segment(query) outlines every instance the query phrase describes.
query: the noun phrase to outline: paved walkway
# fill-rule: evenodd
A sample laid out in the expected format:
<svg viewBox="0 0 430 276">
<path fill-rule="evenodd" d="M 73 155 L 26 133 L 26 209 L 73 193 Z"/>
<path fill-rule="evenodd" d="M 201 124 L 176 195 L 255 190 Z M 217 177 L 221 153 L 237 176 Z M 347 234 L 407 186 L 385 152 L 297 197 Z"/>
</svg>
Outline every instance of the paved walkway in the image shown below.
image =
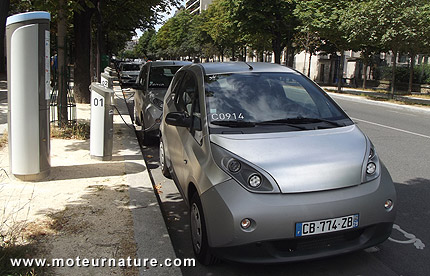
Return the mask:
<svg viewBox="0 0 430 276">
<path fill-rule="evenodd" d="M 89 141 L 51 139 L 51 172 L 47 179 L 37 182 L 27 182 L 19 181 L 13 178 L 8 179 L 1 175 L 0 185 L 2 189 L 19 190 L 20 194 L 16 196 L 16 202 L 25 202 L 25 196 L 31 197 L 31 209 L 30 216 L 37 220 L 54 211 L 58 211 L 84 198 L 83 194 L 88 193 L 87 188 L 93 185 L 99 185 L 116 187 L 120 183 L 129 186 L 129 207 L 132 213 L 134 237 L 137 247 L 137 257 L 143 259 L 150 259 L 154 258 L 161 262 L 168 258 L 174 260 L 176 256 L 153 187 L 130 117 L 120 86 L 115 86 L 115 104 L 123 118 L 115 111 L 114 120 L 114 133 L 113 160 L 105 162 L 91 159 L 89 151 Z M 140 275 L 182 275 L 179 267 L 153 267 L 140 267 Z M 0 131 L 7 129 L 7 94 L 4 80 L 0 85 Z M 90 117 L 90 105 L 77 104 L 77 119 L 89 121 Z M 3 148 L 0 152 L 0 166 L 9 172 L 8 152 L 7 148 Z M 102 258 L 101 253 L 88 252 L 87 257 Z M 113 237 L 100 237 L 100 239 L 109 239 Z M 127 122 L 128 126 L 124 123 L 123 119 Z M 122 235 L 118 233 L 113 235 Z"/>
</svg>

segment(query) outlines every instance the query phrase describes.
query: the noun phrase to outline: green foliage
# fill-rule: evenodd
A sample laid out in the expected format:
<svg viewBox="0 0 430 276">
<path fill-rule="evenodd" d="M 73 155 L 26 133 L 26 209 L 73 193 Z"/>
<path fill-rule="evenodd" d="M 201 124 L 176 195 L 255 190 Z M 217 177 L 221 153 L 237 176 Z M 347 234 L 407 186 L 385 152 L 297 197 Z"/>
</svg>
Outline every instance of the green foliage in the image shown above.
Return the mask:
<svg viewBox="0 0 430 276">
<path fill-rule="evenodd" d="M 233 19 L 239 31 L 243 36 L 244 40 L 250 45 L 258 51 L 265 51 L 270 45 L 270 49 L 275 53 L 275 62 L 280 63 L 280 52 L 289 44 L 291 44 L 298 22 L 297 16 L 294 12 L 297 1 L 287 0 L 237 0 L 235 1 L 225 1 L 231 3 L 229 8 L 232 12 L 231 18 Z"/>
<path fill-rule="evenodd" d="M 219 51 L 222 56 L 226 49 L 232 49 L 240 47 L 244 43 L 241 43 L 240 39 L 241 37 L 237 28 L 232 19 L 232 1 L 224 0 L 215 0 L 209 7 L 206 14 L 206 20 L 204 24 L 204 30 L 211 38 L 215 46 Z"/>
<path fill-rule="evenodd" d="M 335 45 L 338 50 L 345 50 L 350 48 L 348 38 L 344 31 L 341 27 L 343 18 L 348 6 L 350 6 L 353 1 L 339 0 L 328 0 L 324 1 L 318 0 L 303 0 L 297 1 L 297 5 L 294 13 L 299 19 L 301 23 L 298 28 L 307 32 L 317 33 L 319 37 L 320 37 L 327 42 Z"/>
<path fill-rule="evenodd" d="M 413 83 L 420 84 L 430 84 L 430 64 L 426 64 L 422 65 L 414 66 Z M 410 67 L 396 67 L 396 74 L 395 78 L 397 83 L 408 83 L 410 75 Z M 392 80 L 392 72 L 393 68 L 386 66 L 384 67 L 379 67 L 377 70 L 377 75 L 376 75 L 379 80 Z"/>
<path fill-rule="evenodd" d="M 188 41 L 189 34 L 190 30 L 190 26 L 192 19 L 192 15 L 187 11 L 179 11 L 175 16 L 171 18 L 162 26 L 157 34 L 156 38 L 155 43 L 159 50 L 158 54 L 166 58 L 173 58 L 175 59 L 181 56 L 187 56 L 192 55 L 193 51 Z"/>
<path fill-rule="evenodd" d="M 136 55 L 143 58 L 148 59 L 154 60 L 157 59 L 156 56 L 156 48 L 155 44 L 156 36 L 156 32 L 154 29 L 150 29 L 146 31 L 145 31 L 139 39 L 138 43 L 135 49 Z"/>
</svg>

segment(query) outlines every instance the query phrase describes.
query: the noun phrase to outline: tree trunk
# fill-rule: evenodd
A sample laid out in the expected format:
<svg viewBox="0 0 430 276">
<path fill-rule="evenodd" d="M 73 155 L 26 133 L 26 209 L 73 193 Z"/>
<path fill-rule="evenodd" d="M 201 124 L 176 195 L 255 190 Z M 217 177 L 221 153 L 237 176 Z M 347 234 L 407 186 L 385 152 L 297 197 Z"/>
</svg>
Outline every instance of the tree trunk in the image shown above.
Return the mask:
<svg viewBox="0 0 430 276">
<path fill-rule="evenodd" d="M 8 0 L 4 0 L 0 1 L 0 52 L 0 73 L 2 73 L 6 72 L 5 51 L 5 28 L 7 15 L 9 11 L 10 1 Z"/>
<path fill-rule="evenodd" d="M 75 98 L 76 102 L 81 103 L 90 103 L 90 96 L 89 87 L 91 83 L 90 70 L 90 54 L 91 32 L 91 28 L 90 21 L 91 23 L 92 10 L 85 10 L 83 11 L 74 13 L 74 22 L 75 44 L 75 51 L 74 86 L 74 90 Z"/>
<path fill-rule="evenodd" d="M 101 10 L 102 0 L 99 0 L 97 4 L 97 44 L 96 51 L 97 49 L 96 56 L 96 76 L 97 82 L 101 83 L 101 58 L 103 50 L 103 36 L 102 21 L 102 17 Z"/>
<path fill-rule="evenodd" d="M 287 45 L 287 54 L 286 66 L 293 68 L 294 64 L 294 54 L 295 50 L 292 46 L 291 40 L 290 40 Z"/>
<path fill-rule="evenodd" d="M 67 31 L 67 23 L 66 8 L 67 8 L 65 0 L 59 0 L 58 18 L 57 25 L 57 35 L 58 53 L 57 57 L 58 71 L 58 96 L 57 101 L 58 112 L 59 126 L 62 127 L 66 126 L 68 121 L 67 98 L 67 93 L 68 91 L 66 85 L 67 85 L 66 76 L 66 64 L 65 43 Z"/>
<path fill-rule="evenodd" d="M 345 51 L 341 50 L 341 55 L 339 64 L 339 68 L 337 74 L 337 81 L 338 79 L 337 88 L 337 92 L 341 94 L 342 88 L 343 73 L 344 57 L 345 57 L 344 52 Z"/>
<path fill-rule="evenodd" d="M 305 49 L 304 54 L 304 58 L 303 63 L 304 61 L 303 66 L 302 73 L 305 74 L 306 67 L 306 63 L 307 57 L 306 59 L 307 55 L 306 57 L 307 53 L 307 52 Z"/>
<path fill-rule="evenodd" d="M 309 52 L 309 58 L 308 62 L 309 60 L 308 66 L 307 77 L 310 78 L 311 64 L 312 54 L 313 53 Z"/>
<path fill-rule="evenodd" d="M 393 56 L 394 62 L 393 60 L 392 75 L 391 92 L 391 99 L 395 98 L 394 97 L 395 89 L 395 81 L 397 61 L 397 50 L 393 50 Z"/>
<path fill-rule="evenodd" d="M 334 79 L 333 73 L 334 69 L 333 71 L 333 60 L 332 56 L 334 55 L 331 55 L 330 60 L 329 75 L 329 84 L 333 84 L 333 77 Z"/>
<path fill-rule="evenodd" d="M 274 54 L 275 62 L 275 63 L 280 64 L 281 62 L 281 53 L 282 49 L 281 42 L 281 38 L 280 34 L 277 34 L 275 39 L 272 40 L 272 49 Z"/>
<path fill-rule="evenodd" d="M 422 81 L 424 74 L 424 60 L 425 56 L 423 55 L 420 56 L 421 62 L 420 61 L 421 67 L 419 79 L 419 84 L 420 84 L 424 83 Z"/>
<path fill-rule="evenodd" d="M 412 93 L 413 82 L 414 70 L 415 56 L 417 56 L 413 53 L 410 54 L 411 59 L 410 66 L 410 74 L 409 78 L 408 93 Z"/>
<path fill-rule="evenodd" d="M 363 62 L 363 81 L 362 88 L 366 88 L 367 76 L 367 70 L 368 66 L 367 62 Z"/>
</svg>

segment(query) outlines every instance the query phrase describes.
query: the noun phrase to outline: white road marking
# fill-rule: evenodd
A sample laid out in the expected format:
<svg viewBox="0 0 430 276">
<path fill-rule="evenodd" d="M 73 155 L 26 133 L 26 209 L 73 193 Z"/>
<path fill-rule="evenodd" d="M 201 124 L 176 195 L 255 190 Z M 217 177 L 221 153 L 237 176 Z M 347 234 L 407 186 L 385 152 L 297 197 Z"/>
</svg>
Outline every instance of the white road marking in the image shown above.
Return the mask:
<svg viewBox="0 0 430 276">
<path fill-rule="evenodd" d="M 397 111 L 386 110 L 389 112 L 403 115 L 407 116 L 416 117 L 418 116 L 410 113 L 401 112 Z"/>
<path fill-rule="evenodd" d="M 403 234 L 408 240 L 402 241 L 397 240 L 390 237 L 389 236 L 388 240 L 401 244 L 409 244 L 413 243 L 416 248 L 422 250 L 425 248 L 425 245 L 420 239 L 416 238 L 416 236 L 410 233 L 408 233 L 402 229 L 398 225 L 394 224 L 393 225 L 393 229 L 397 230 Z"/>
<path fill-rule="evenodd" d="M 393 127 L 380 124 L 364 120 L 363 120 L 356 118 L 351 118 L 355 121 L 357 121 L 374 125 L 390 129 L 402 132 L 413 135 L 425 138 L 430 139 L 430 136 L 413 132 L 412 132 L 405 130 Z"/>
</svg>

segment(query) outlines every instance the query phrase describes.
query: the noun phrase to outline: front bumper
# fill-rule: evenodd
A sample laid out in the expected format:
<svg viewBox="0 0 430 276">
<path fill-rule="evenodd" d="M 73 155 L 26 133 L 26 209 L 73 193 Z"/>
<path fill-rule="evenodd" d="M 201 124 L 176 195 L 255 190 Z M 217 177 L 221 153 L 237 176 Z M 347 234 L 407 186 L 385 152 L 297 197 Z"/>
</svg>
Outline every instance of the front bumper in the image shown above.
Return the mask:
<svg viewBox="0 0 430 276">
<path fill-rule="evenodd" d="M 396 212 L 396 193 L 388 172 L 384 167 L 381 176 L 373 181 L 357 186 L 334 190 L 309 193 L 285 194 L 260 194 L 248 192 L 232 179 L 215 186 L 202 194 L 201 198 L 207 227 L 209 245 L 214 253 L 220 257 L 241 262 L 279 262 L 294 261 L 318 258 L 340 254 L 370 247 L 386 240 L 390 235 Z M 358 213 L 360 217 L 359 228 L 326 234 L 302 237 L 295 237 L 295 223 L 339 217 Z M 245 218 L 251 218 L 254 222 L 253 231 L 245 231 L 240 226 L 240 221 Z M 394 207 L 389 213 L 384 209 L 384 202 L 388 199 L 394 200 Z"/>
</svg>

